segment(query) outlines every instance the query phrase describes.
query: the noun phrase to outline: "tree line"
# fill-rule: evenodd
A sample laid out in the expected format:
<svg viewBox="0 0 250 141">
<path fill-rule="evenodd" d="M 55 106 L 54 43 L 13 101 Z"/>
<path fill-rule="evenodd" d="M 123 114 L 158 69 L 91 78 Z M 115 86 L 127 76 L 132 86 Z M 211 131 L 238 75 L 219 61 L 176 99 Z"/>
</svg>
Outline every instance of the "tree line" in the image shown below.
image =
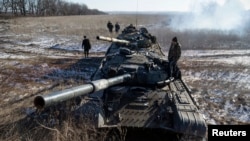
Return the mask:
<svg viewBox="0 0 250 141">
<path fill-rule="evenodd" d="M 54 16 L 75 15 L 90 15 L 105 14 L 105 13 L 96 9 L 89 9 L 87 5 L 83 4 L 74 3 L 63 1 L 65 0 L 0 0 L 0 14 L 3 15 L 24 16 Z"/>
</svg>

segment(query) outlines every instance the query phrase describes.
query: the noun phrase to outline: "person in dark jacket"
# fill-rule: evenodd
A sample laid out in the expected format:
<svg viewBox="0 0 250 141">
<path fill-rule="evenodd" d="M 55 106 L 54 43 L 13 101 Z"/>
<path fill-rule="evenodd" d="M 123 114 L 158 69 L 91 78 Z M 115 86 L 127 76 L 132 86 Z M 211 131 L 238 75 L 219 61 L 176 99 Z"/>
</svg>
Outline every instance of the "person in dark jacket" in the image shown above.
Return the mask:
<svg viewBox="0 0 250 141">
<path fill-rule="evenodd" d="M 177 37 L 174 37 L 172 40 L 168 54 L 169 68 L 170 77 L 173 77 L 173 72 L 176 71 L 177 63 L 177 62 L 179 59 L 181 55 L 181 46 L 177 39 Z"/>
<path fill-rule="evenodd" d="M 89 40 L 85 35 L 84 38 L 82 42 L 82 47 L 84 50 L 85 57 L 86 59 L 89 55 L 89 50 L 91 49 L 91 45 Z"/>
<path fill-rule="evenodd" d="M 120 26 L 118 22 L 116 22 L 115 27 L 115 32 L 118 33 L 120 29 Z"/>
<path fill-rule="evenodd" d="M 109 21 L 108 20 L 107 27 L 110 33 L 114 32 L 113 31 L 113 24 Z"/>
</svg>

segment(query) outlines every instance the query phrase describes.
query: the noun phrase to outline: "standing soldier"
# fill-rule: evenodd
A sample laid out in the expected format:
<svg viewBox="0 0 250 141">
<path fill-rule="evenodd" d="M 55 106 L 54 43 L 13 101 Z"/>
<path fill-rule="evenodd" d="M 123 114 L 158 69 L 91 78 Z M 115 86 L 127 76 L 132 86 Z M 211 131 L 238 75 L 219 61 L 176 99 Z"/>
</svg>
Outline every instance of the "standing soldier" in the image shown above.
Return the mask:
<svg viewBox="0 0 250 141">
<path fill-rule="evenodd" d="M 112 33 L 113 29 L 113 24 L 109 21 L 108 20 L 107 27 L 110 33 Z"/>
<path fill-rule="evenodd" d="M 82 47 L 84 50 L 85 58 L 87 58 L 89 54 L 89 50 L 91 49 L 91 45 L 89 40 L 85 35 L 84 38 L 82 42 Z"/>
<path fill-rule="evenodd" d="M 116 22 L 115 27 L 115 32 L 118 33 L 120 29 L 120 26 L 118 22 Z"/>
<path fill-rule="evenodd" d="M 177 39 L 177 37 L 174 37 L 172 40 L 171 45 L 169 51 L 168 57 L 169 65 L 169 69 L 170 77 L 173 77 L 173 72 L 177 70 L 176 68 L 177 66 L 177 62 L 179 59 L 181 55 L 181 46 Z"/>
</svg>

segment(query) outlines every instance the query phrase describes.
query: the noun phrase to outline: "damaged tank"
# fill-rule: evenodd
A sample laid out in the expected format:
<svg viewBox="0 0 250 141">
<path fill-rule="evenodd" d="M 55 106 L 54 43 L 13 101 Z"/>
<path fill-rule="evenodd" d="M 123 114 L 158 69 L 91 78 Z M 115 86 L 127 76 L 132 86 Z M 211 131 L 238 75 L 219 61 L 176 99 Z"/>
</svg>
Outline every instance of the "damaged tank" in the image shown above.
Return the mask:
<svg viewBox="0 0 250 141">
<path fill-rule="evenodd" d="M 163 135 L 163 138 L 170 140 L 186 140 L 185 138 L 205 139 L 207 128 L 205 121 L 199 111 L 198 106 L 194 100 L 188 87 L 182 79 L 180 70 L 178 66 L 174 72 L 174 77 L 170 77 L 168 70 L 168 61 L 157 41 L 156 37 L 151 35 L 144 27 L 137 29 L 132 26 L 128 26 L 115 38 L 101 36 L 97 36 L 97 40 L 111 42 L 111 44 L 106 53 L 99 67 L 93 74 L 89 83 L 84 85 L 49 94 L 50 95 L 41 95 L 34 98 L 34 105 L 39 109 L 74 98 L 81 96 L 86 96 L 98 99 L 99 103 L 103 103 L 98 111 L 97 121 L 96 125 L 98 129 L 112 129 L 105 140 L 112 141 L 119 141 L 135 139 L 137 135 L 139 139 L 149 134 L 153 134 L 157 136 Z"/>
</svg>

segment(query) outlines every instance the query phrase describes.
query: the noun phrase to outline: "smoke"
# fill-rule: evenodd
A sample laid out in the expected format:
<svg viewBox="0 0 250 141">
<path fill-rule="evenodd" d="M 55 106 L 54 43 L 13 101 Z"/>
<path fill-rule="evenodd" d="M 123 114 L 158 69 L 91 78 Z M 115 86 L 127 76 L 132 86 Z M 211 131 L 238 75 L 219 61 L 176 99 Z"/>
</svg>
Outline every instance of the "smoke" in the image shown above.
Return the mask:
<svg viewBox="0 0 250 141">
<path fill-rule="evenodd" d="M 243 33 L 250 20 L 249 16 L 249 11 L 246 11 L 243 4 L 238 0 L 227 0 L 223 2 L 218 3 L 217 1 L 207 0 L 194 0 L 190 7 L 191 11 L 189 13 L 176 16 L 175 16 L 171 19 L 170 26 L 175 29 L 179 30 L 196 29 L 222 30 L 227 31 L 236 31 L 239 33 Z"/>
</svg>

